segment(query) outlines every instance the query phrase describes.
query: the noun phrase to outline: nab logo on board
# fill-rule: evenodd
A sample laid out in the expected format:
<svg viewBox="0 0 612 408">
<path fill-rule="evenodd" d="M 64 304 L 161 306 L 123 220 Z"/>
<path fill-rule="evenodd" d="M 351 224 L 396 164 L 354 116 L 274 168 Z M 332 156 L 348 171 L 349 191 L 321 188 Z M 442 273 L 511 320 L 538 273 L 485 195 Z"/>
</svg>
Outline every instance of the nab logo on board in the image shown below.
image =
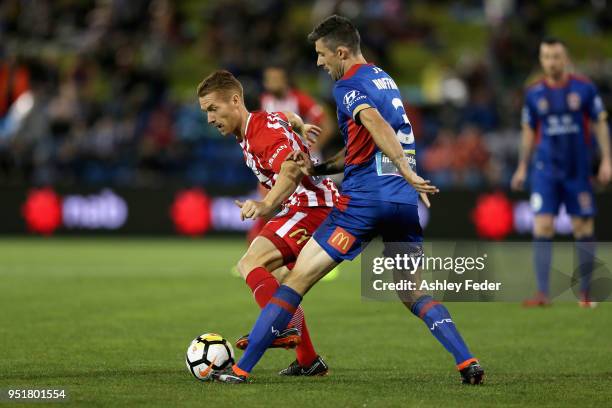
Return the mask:
<svg viewBox="0 0 612 408">
<path fill-rule="evenodd" d="M 63 197 L 59 195 L 51 188 L 30 189 L 22 208 L 22 213 L 29 231 L 47 235 L 51 234 L 58 228 L 62 226 L 67 229 L 112 230 L 121 228 L 127 220 L 128 214 L 128 206 L 124 199 L 108 188 L 98 194 L 84 195 L 71 194 Z"/>
</svg>

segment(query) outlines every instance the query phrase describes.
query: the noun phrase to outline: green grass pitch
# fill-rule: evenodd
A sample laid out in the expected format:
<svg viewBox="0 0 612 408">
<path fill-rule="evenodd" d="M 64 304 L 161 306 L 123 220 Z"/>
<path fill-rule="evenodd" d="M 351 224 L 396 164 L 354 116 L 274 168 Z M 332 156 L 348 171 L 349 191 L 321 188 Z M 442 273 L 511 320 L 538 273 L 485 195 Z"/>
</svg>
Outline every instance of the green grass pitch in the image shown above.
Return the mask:
<svg viewBox="0 0 612 408">
<path fill-rule="evenodd" d="M 198 240 L 174 239 L 6 239 L 0 240 L 0 388 L 67 388 L 72 406 L 145 406 L 268 407 L 515 406 L 519 407 L 608 406 L 612 400 L 612 304 L 602 304 L 594 310 L 579 309 L 575 303 L 558 303 L 545 310 L 525 310 L 513 303 L 448 303 L 448 308 L 472 351 L 480 358 L 487 371 L 487 384 L 479 387 L 461 386 L 451 357 L 429 333 L 425 325 L 397 303 L 361 301 L 358 263 L 345 264 L 336 280 L 319 283 L 306 297 L 304 305 L 314 343 L 331 367 L 328 378 L 281 378 L 275 373 L 295 359 L 291 351 L 270 350 L 255 369 L 252 384 L 240 386 L 196 382 L 185 369 L 183 358 L 187 345 L 196 335 L 213 330 L 232 340 L 249 331 L 259 311 L 246 285 L 228 272 L 244 250 L 243 240 L 212 239 Z M 517 253 L 515 259 L 528 263 L 531 253 Z"/>
</svg>

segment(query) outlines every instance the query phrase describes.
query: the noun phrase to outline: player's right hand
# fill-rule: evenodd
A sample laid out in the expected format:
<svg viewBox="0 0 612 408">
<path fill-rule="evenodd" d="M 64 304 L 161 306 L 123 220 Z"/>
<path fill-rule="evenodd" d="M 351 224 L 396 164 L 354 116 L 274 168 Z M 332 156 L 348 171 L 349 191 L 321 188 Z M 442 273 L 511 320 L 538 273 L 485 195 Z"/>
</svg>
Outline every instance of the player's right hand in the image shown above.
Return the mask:
<svg viewBox="0 0 612 408">
<path fill-rule="evenodd" d="M 247 219 L 255 219 L 259 217 L 266 217 L 270 215 L 273 209 L 267 206 L 264 202 L 250 199 L 248 199 L 243 202 L 235 199 L 235 203 L 241 210 L 241 220 L 243 221 Z"/>
<path fill-rule="evenodd" d="M 294 150 L 294 151 L 290 153 L 287 157 L 288 161 L 289 160 L 295 161 L 298 165 L 303 174 L 310 176 L 314 175 L 314 164 L 310 158 L 309 155 L 301 151 Z"/>
<path fill-rule="evenodd" d="M 514 174 L 511 181 L 511 188 L 516 191 L 522 191 L 524 187 L 524 185 L 526 178 L 526 171 L 523 167 L 519 167 Z"/>
</svg>

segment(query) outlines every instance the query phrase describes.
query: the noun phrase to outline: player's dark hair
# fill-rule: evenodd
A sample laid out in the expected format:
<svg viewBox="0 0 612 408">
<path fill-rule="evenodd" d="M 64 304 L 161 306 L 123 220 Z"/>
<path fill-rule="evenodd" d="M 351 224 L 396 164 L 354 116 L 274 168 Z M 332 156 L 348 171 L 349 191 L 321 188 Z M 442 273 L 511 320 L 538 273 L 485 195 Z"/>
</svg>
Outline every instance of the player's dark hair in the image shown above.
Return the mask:
<svg viewBox="0 0 612 408">
<path fill-rule="evenodd" d="M 544 44 L 549 45 L 554 45 L 559 44 L 563 46 L 563 47 L 567 49 L 565 42 L 560 39 L 556 37 L 550 36 L 543 38 L 540 43 L 540 45 Z"/>
<path fill-rule="evenodd" d="M 242 85 L 229 71 L 223 70 L 218 70 L 208 76 L 198 85 L 197 90 L 198 97 L 203 97 L 214 92 L 221 92 L 230 97 L 232 93 L 237 93 L 242 99 L 244 94 Z"/>
<path fill-rule="evenodd" d="M 308 36 L 308 40 L 313 43 L 320 39 L 323 39 L 327 47 L 334 51 L 339 46 L 346 46 L 352 53 L 356 53 L 360 52 L 360 35 L 357 29 L 349 19 L 338 15 L 332 15 L 318 24 Z"/>
</svg>

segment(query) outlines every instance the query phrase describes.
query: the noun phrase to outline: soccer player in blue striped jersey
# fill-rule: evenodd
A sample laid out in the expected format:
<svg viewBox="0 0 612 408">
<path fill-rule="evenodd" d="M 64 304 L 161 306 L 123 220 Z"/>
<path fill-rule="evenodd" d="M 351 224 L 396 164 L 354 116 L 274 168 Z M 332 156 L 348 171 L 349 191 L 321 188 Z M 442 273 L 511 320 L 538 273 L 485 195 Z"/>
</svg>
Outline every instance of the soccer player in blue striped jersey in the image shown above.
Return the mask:
<svg viewBox="0 0 612 408">
<path fill-rule="evenodd" d="M 361 252 L 362 245 L 381 235 L 388 251 L 396 242 L 410 243 L 406 246 L 421 252 L 422 233 L 417 212 L 417 200 L 420 194 L 425 204 L 430 205 L 426 194 L 438 192 L 437 188 L 416 174 L 414 136 L 396 82 L 380 68 L 367 63 L 361 53 L 359 33 L 350 20 L 339 16 L 331 16 L 319 24 L 308 37 L 313 42 L 318 56 L 317 65 L 323 67 L 336 82 L 333 93 L 337 105 L 338 123 L 344 139 L 345 150 L 327 162 L 315 166 L 309 158 L 298 153 L 293 155 L 304 173 L 312 176 L 344 172 L 341 197 L 338 204 L 308 242 L 299 256 L 291 276 L 279 288 L 261 313 L 249 336 L 249 345 L 239 362 L 230 369 L 215 375 L 218 380 L 233 383 L 245 382 L 249 374 L 273 340 L 276 332 L 284 329 L 307 291 L 340 262 L 353 259 Z M 482 383 L 484 372 L 479 363 L 470 352 L 454 324 L 447 309 L 424 293 L 416 293 L 409 299 L 401 299 L 413 313 L 424 321 L 433 335 L 453 356 L 464 383 L 473 384 Z"/>
<path fill-rule="evenodd" d="M 601 159 L 597 179 L 604 186 L 610 181 L 612 170 L 607 114 L 594 84 L 586 78 L 568 72 L 569 59 L 566 47 L 559 39 L 549 38 L 540 43 L 540 63 L 545 76 L 527 88 L 522 118 L 522 143 L 518 167 L 512 179 L 512 188 L 522 190 L 531 163 L 531 206 L 535 214 L 533 234 L 534 264 L 536 274 L 538 291 L 534 297 L 526 300 L 524 306 L 545 306 L 549 304 L 549 276 L 552 254 L 552 239 L 554 235 L 554 219 L 562 202 L 571 217 L 580 275 L 580 306 L 591 307 L 596 304 L 588 297 L 595 253 L 594 218 L 596 211 L 591 180 L 591 129 L 593 125 L 601 153 Z"/>
</svg>

